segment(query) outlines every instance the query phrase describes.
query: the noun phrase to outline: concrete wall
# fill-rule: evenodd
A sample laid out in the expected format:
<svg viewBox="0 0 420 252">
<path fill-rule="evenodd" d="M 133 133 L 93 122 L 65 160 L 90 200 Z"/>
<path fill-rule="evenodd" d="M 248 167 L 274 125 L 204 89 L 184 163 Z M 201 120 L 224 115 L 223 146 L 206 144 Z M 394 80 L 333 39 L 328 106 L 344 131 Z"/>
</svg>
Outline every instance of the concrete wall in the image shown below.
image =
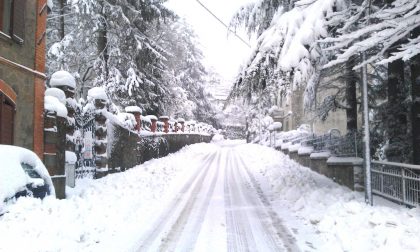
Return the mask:
<svg viewBox="0 0 420 252">
<path fill-rule="evenodd" d="M 346 158 L 329 157 L 325 156 L 321 157 L 310 157 L 310 155 L 298 155 L 296 151 L 289 152 L 287 148 L 286 150 L 279 150 L 290 157 L 290 158 L 303 166 L 310 168 L 313 171 L 323 175 L 331 179 L 335 182 L 356 191 L 363 191 L 364 183 L 362 162 L 362 158 L 344 157 Z"/>
</svg>

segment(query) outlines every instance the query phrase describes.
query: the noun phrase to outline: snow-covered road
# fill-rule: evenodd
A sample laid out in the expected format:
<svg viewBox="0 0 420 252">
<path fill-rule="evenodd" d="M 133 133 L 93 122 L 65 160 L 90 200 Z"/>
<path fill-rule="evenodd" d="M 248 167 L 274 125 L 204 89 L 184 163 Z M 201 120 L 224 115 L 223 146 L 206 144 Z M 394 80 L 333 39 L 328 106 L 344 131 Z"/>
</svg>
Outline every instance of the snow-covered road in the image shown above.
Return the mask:
<svg viewBox="0 0 420 252">
<path fill-rule="evenodd" d="M 190 176 L 172 201 L 165 207 L 165 211 L 157 217 L 150 229 L 141 236 L 139 251 L 254 251 L 298 251 L 293 235 L 284 227 L 283 222 L 275 212 L 249 169 L 247 165 L 247 156 L 237 150 L 233 146 L 225 145 L 210 152 L 193 166 L 194 173 Z"/>
<path fill-rule="evenodd" d="M 365 204 L 363 195 L 336 184 L 329 179 L 297 164 L 281 153 L 267 147 L 235 141 L 224 141 L 216 143 L 191 145 L 164 158 L 153 160 L 124 172 L 110 175 L 98 180 L 79 180 L 75 189 L 70 190 L 66 201 L 49 197 L 45 199 L 21 198 L 14 204 L 7 207 L 8 213 L 0 217 L 0 251 L 199 251 L 381 251 L 417 251 L 420 247 L 420 210 L 401 207 L 376 198 L 374 208 Z"/>
</svg>

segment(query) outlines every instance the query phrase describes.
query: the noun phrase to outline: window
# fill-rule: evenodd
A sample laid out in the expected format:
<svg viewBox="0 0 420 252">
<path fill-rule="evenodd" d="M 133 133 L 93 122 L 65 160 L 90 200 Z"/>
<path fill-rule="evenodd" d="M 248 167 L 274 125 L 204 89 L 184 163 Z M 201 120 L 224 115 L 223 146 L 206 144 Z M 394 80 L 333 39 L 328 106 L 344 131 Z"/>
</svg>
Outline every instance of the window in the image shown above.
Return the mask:
<svg viewBox="0 0 420 252">
<path fill-rule="evenodd" d="M 10 33 L 10 28 L 11 20 L 12 14 L 11 16 L 12 6 L 12 0 L 0 0 L 0 11 L 2 15 L 2 17 L 0 20 L 0 28 L 1 32 L 2 32 L 9 35 Z"/>
<path fill-rule="evenodd" d="M 24 17 L 25 12 L 26 0 L 0 0 L 0 32 L 7 35 L 12 39 L 21 45 L 23 43 L 24 35 L 25 22 Z"/>
<path fill-rule="evenodd" d="M 6 144 L 11 145 L 13 144 L 14 134 L 14 122 L 15 108 L 15 104 L 5 95 L 0 91 L 0 144 Z"/>
</svg>

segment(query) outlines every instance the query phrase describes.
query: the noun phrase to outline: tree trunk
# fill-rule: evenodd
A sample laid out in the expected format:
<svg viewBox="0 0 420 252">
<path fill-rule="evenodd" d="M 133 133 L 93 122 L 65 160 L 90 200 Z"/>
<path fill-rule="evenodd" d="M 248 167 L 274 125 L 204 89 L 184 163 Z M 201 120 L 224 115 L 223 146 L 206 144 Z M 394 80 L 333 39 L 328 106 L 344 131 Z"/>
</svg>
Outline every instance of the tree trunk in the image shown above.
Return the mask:
<svg viewBox="0 0 420 252">
<path fill-rule="evenodd" d="M 347 123 L 347 129 L 348 133 L 352 133 L 357 131 L 357 102 L 356 91 L 357 77 L 356 72 L 352 69 L 354 66 L 354 58 L 351 58 L 350 60 L 346 62 L 346 95 L 347 107 L 346 111 Z"/>
<path fill-rule="evenodd" d="M 65 17 L 66 0 L 59 0 L 59 11 L 60 15 L 59 28 L 60 40 L 62 41 L 64 39 L 65 35 Z"/>
<path fill-rule="evenodd" d="M 99 28 L 98 35 L 98 53 L 101 58 L 102 56 L 103 62 L 103 73 L 106 81 L 108 78 L 109 71 L 108 66 L 108 61 L 109 57 L 108 53 L 108 49 L 107 42 L 108 44 L 107 35 L 107 29 L 108 31 L 107 22 L 107 18 L 105 14 L 105 10 L 103 1 L 100 2 L 101 10 L 101 27 Z"/>
<path fill-rule="evenodd" d="M 412 99 L 412 112 L 411 116 L 412 116 L 413 152 L 413 164 L 420 164 L 420 53 L 414 57 L 409 61 L 411 71 Z M 412 32 L 411 37 L 414 38 L 420 36 L 420 27 L 418 27 Z"/>
<path fill-rule="evenodd" d="M 407 161 L 407 154 L 404 150 L 407 144 L 407 110 L 404 104 L 405 97 L 404 76 L 404 62 L 401 60 L 397 60 L 388 64 L 388 81 L 387 85 L 388 91 L 387 128 L 389 144 L 386 150 L 386 156 L 389 161 L 403 162 Z"/>
</svg>

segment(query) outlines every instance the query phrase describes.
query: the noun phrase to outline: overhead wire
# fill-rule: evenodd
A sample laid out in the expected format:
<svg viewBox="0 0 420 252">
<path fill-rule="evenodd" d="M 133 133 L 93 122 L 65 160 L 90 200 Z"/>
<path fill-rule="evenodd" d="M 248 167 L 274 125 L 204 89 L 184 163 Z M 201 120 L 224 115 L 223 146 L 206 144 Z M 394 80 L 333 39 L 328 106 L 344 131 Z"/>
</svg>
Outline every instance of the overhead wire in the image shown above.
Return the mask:
<svg viewBox="0 0 420 252">
<path fill-rule="evenodd" d="M 229 32 L 233 34 L 242 42 L 250 48 L 251 48 L 251 45 L 242 38 L 234 31 L 230 29 L 228 25 L 227 25 L 219 18 L 208 8 L 201 2 L 198 0 L 195 1 L 198 3 L 209 13 L 220 23 L 225 27 L 228 31 Z"/>
</svg>

